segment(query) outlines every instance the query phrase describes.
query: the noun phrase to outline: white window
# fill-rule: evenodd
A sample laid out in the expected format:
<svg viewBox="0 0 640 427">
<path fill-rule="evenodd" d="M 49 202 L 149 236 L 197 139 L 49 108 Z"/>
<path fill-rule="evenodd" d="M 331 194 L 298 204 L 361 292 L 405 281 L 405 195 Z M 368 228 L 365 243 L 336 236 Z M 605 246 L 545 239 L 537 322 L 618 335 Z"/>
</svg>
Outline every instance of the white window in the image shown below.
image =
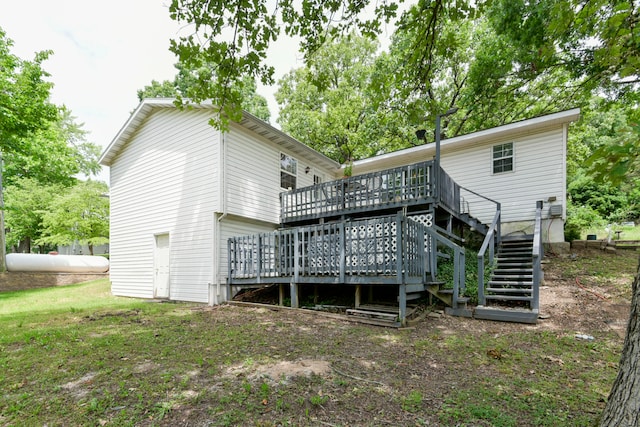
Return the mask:
<svg viewBox="0 0 640 427">
<path fill-rule="evenodd" d="M 281 152 L 280 167 L 281 187 L 285 189 L 295 189 L 297 181 L 297 160 Z"/>
<path fill-rule="evenodd" d="M 501 144 L 493 146 L 493 155 L 492 153 L 493 168 L 492 169 L 494 174 L 496 174 L 513 171 L 514 162 L 514 158 L 513 143 L 509 143 Z"/>
</svg>

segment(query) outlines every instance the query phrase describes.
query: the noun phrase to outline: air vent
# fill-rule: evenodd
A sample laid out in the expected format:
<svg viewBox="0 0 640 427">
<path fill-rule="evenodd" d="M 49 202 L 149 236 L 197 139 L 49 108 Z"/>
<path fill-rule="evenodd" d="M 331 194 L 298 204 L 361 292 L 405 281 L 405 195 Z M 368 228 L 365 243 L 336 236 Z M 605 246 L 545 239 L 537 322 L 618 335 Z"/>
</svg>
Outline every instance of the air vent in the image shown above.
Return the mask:
<svg viewBox="0 0 640 427">
<path fill-rule="evenodd" d="M 552 217 L 558 217 L 562 216 L 563 210 L 563 206 L 558 204 L 554 205 L 551 205 L 549 209 L 549 215 Z"/>
</svg>

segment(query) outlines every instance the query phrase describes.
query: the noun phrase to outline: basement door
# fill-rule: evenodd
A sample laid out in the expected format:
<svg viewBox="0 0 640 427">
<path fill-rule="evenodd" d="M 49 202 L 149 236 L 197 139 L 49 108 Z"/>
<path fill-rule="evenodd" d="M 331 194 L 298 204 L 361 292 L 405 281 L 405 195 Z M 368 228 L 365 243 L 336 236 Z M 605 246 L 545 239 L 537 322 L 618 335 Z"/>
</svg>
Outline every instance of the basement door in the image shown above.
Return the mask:
<svg viewBox="0 0 640 427">
<path fill-rule="evenodd" d="M 169 298 L 170 284 L 170 258 L 169 233 L 165 234 L 160 234 L 155 236 L 154 267 L 154 298 Z"/>
</svg>

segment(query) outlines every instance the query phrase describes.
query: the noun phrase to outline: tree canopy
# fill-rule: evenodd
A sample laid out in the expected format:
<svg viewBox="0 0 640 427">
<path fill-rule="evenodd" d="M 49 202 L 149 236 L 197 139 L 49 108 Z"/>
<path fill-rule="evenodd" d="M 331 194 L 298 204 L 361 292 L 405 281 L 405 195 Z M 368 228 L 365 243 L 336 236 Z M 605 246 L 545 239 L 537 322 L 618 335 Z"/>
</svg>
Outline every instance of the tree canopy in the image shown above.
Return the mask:
<svg viewBox="0 0 640 427">
<path fill-rule="evenodd" d="M 215 80 L 214 72 L 215 67 L 200 63 L 200 68 L 194 69 L 179 63 L 175 65 L 178 71 L 173 81 L 166 80 L 161 82 L 153 80 L 151 84 L 138 91 L 138 98 L 141 102 L 145 98 L 157 98 L 161 97 L 176 98 L 179 105 L 192 100 L 205 100 L 207 95 L 202 92 L 208 90 L 201 87 L 212 84 Z M 266 98 L 258 94 L 255 79 L 249 76 L 243 76 L 235 85 L 232 91 L 236 97 L 234 102 L 239 102 L 239 108 L 250 113 L 259 118 L 268 122 L 270 118 L 270 114 Z"/>
<path fill-rule="evenodd" d="M 412 85 L 423 84 L 427 90 L 437 84 L 437 57 L 450 57 L 446 50 L 455 50 L 459 43 L 456 39 L 457 23 L 486 18 L 487 30 L 495 34 L 474 45 L 473 66 L 465 71 L 472 89 L 466 104 L 474 107 L 479 95 L 488 99 L 501 93 L 506 97 L 527 93 L 534 97 L 554 82 L 552 88 L 562 95 L 571 97 L 574 91 L 607 89 L 611 95 L 624 96 L 633 92 L 634 84 L 638 82 L 638 10 L 634 3 L 625 1 L 545 0 L 533 2 L 522 0 L 467 1 L 421 0 L 397 18 L 398 2 L 391 1 L 378 3 L 347 0 L 316 2 L 267 1 L 263 0 L 234 2 L 194 0 L 173 0 L 169 10 L 173 19 L 192 26 L 193 33 L 173 41 L 171 49 L 183 64 L 196 68 L 205 63 L 215 64 L 215 80 L 193 91 L 221 106 L 228 118 L 237 118 L 239 112 L 232 86 L 244 76 L 254 77 L 266 84 L 272 84 L 274 69 L 267 62 L 267 48 L 282 34 L 301 37 L 301 50 L 309 61 L 321 45 L 341 34 L 346 34 L 355 28 L 364 36 L 378 35 L 382 24 L 394 18 L 400 30 L 411 34 L 405 56 L 405 68 L 415 75 L 407 80 Z M 528 116 L 535 115 L 539 110 L 529 107 Z M 485 110 L 496 111 L 490 103 Z M 448 110 L 439 105 L 440 112 Z"/>
<path fill-rule="evenodd" d="M 371 85 L 376 71 L 375 67 L 377 44 L 372 40 L 353 34 L 327 43 L 319 48 L 308 61 L 308 66 L 293 70 L 280 80 L 276 98 L 281 108 L 278 120 L 284 131 L 306 144 L 339 162 L 344 163 L 403 147 L 405 143 L 402 133 L 387 116 L 386 111 L 378 110 L 373 103 Z"/>
<path fill-rule="evenodd" d="M 107 194 L 108 188 L 106 184 L 95 181 L 78 182 L 75 186 L 69 188 L 53 199 L 47 209 L 42 216 L 42 233 L 37 242 L 38 244 L 69 245 L 77 241 L 81 244 L 87 244 L 92 256 L 94 246 L 109 242 L 109 202 Z"/>
<path fill-rule="evenodd" d="M 44 216 L 54 198 L 66 189 L 75 185 L 80 174 L 88 176 L 96 175 L 100 169 L 98 158 L 101 148 L 97 145 L 87 141 L 87 134 L 66 107 L 57 106 L 50 102 L 51 83 L 45 79 L 50 75 L 43 69 L 42 64 L 52 52 L 48 51 L 36 53 L 34 61 L 23 60 L 11 53 L 12 42 L 0 28 L 0 153 L 2 157 L 2 182 L 0 188 L 4 190 L 6 197 L 6 223 L 8 230 L 8 245 L 28 252 L 32 243 L 44 237 Z"/>
<path fill-rule="evenodd" d="M 62 191 L 62 187 L 56 184 L 44 185 L 31 178 L 19 178 L 12 185 L 7 187 L 4 193 L 5 211 L 5 225 L 8 231 L 6 239 L 7 246 L 18 252 L 30 252 L 32 243 L 40 239 L 43 235 L 43 215 L 57 194 Z"/>
<path fill-rule="evenodd" d="M 52 84 L 44 79 L 50 75 L 42 67 L 42 62 L 46 60 L 52 52 L 46 51 L 36 53 L 33 61 L 23 60 L 10 52 L 14 42 L 7 37 L 6 33 L 0 27 L 0 148 L 4 154 L 25 151 L 24 138 L 30 134 L 46 128 L 49 122 L 54 121 L 58 114 L 58 108 L 48 100 Z"/>
</svg>

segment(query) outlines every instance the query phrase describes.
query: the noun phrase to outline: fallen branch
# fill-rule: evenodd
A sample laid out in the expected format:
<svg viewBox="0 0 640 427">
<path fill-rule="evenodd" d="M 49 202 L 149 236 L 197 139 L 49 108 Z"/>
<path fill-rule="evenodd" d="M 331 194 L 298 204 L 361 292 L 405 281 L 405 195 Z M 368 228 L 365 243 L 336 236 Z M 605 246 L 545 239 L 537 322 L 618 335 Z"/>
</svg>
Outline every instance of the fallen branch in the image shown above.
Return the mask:
<svg viewBox="0 0 640 427">
<path fill-rule="evenodd" d="M 583 285 L 580 282 L 578 277 L 576 277 L 575 280 L 577 285 L 582 289 L 586 291 L 591 293 L 606 302 L 607 298 L 601 295 L 594 291 L 587 288 Z"/>
<path fill-rule="evenodd" d="M 378 385 L 384 387 L 386 387 L 386 385 L 380 382 L 359 377 L 351 375 L 348 374 L 340 371 L 334 367 L 332 367 L 332 370 L 336 372 L 338 374 L 342 376 L 356 380 L 370 383 Z"/>
</svg>

